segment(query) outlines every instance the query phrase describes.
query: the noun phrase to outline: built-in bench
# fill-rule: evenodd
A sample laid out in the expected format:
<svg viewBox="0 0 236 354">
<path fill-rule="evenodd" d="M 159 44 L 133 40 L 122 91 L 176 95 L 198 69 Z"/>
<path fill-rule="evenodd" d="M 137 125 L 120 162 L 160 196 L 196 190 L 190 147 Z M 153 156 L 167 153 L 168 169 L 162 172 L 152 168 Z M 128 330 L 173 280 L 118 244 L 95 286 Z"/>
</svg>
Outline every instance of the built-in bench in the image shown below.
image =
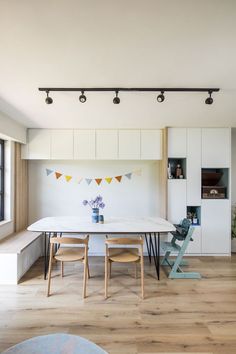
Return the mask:
<svg viewBox="0 0 236 354">
<path fill-rule="evenodd" d="M 5 238 L 0 241 L 0 284 L 17 284 L 21 278 L 38 258 L 42 255 L 42 238 L 40 232 L 32 232 L 26 230 L 13 234 Z"/>
</svg>

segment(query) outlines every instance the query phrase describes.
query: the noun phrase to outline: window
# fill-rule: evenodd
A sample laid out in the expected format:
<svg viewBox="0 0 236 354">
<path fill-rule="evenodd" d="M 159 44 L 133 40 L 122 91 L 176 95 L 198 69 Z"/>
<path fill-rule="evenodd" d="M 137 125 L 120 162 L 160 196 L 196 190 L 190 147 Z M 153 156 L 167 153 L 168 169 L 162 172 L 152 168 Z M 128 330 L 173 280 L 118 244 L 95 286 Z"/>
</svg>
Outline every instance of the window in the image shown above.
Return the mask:
<svg viewBox="0 0 236 354">
<path fill-rule="evenodd" d="M 0 139 L 0 221 L 4 220 L 4 141 Z"/>
</svg>

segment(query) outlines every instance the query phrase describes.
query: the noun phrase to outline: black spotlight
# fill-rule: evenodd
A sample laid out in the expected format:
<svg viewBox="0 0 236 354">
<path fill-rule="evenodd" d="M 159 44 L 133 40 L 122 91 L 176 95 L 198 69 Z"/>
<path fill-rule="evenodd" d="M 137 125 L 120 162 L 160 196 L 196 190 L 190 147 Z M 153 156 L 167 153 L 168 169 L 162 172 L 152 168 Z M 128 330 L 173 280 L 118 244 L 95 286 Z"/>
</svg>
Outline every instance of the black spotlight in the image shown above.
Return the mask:
<svg viewBox="0 0 236 354">
<path fill-rule="evenodd" d="M 81 91 L 81 95 L 79 96 L 79 100 L 81 103 L 85 103 L 86 101 L 87 100 L 85 94 L 84 96 L 84 91 Z"/>
<path fill-rule="evenodd" d="M 53 103 L 53 99 L 50 97 L 49 96 L 49 91 L 46 91 L 47 96 L 45 100 L 46 104 L 52 104 Z"/>
<path fill-rule="evenodd" d="M 206 98 L 205 103 L 206 104 L 211 105 L 213 102 L 213 98 L 211 97 L 212 93 L 212 91 L 208 91 L 209 97 Z"/>
<path fill-rule="evenodd" d="M 116 97 L 114 97 L 113 102 L 115 104 L 119 104 L 120 102 L 120 98 L 118 96 L 118 91 L 114 91 L 116 92 Z"/>
<path fill-rule="evenodd" d="M 164 93 L 164 91 L 161 91 L 161 95 L 160 93 L 157 97 L 157 101 L 160 103 L 163 102 L 165 98 Z"/>
</svg>

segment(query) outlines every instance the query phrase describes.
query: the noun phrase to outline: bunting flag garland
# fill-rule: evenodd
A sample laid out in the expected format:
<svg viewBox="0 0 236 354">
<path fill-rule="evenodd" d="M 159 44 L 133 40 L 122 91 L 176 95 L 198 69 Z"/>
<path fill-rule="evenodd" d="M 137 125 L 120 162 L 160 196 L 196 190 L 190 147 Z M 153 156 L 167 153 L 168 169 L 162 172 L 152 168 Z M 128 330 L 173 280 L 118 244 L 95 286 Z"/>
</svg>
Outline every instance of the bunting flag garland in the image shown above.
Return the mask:
<svg viewBox="0 0 236 354">
<path fill-rule="evenodd" d="M 98 186 L 102 185 L 102 181 L 108 182 L 106 183 L 110 185 L 112 181 L 115 180 L 119 183 L 120 183 L 124 180 L 123 177 L 125 177 L 129 180 L 131 180 L 132 179 L 134 175 L 139 176 L 141 176 L 141 169 L 139 169 L 126 173 L 122 175 L 103 177 L 90 178 L 82 177 L 74 177 L 70 175 L 64 174 L 60 172 L 47 168 L 44 170 L 46 171 L 46 175 L 47 177 L 51 175 L 53 175 L 58 181 L 62 175 L 65 180 L 65 181 L 69 183 L 73 178 L 74 183 L 79 184 L 84 180 L 87 184 L 89 186 L 94 180 L 94 183 Z"/>
<path fill-rule="evenodd" d="M 56 179 L 58 179 L 63 175 L 61 173 L 57 172 L 55 172 Z"/>
<path fill-rule="evenodd" d="M 106 177 L 105 179 L 108 184 L 110 184 L 111 183 L 113 178 L 111 177 Z"/>
<path fill-rule="evenodd" d="M 72 178 L 72 176 L 70 176 L 66 175 L 65 178 L 68 183 Z"/>
<path fill-rule="evenodd" d="M 102 181 L 102 178 L 95 178 L 95 180 L 98 186 L 99 185 L 100 185 Z"/>
<path fill-rule="evenodd" d="M 129 173 L 125 174 L 125 176 L 129 179 L 131 179 L 132 173 Z"/>
<path fill-rule="evenodd" d="M 46 169 L 46 172 L 47 176 L 48 176 L 53 173 L 53 170 L 49 169 Z"/>
<path fill-rule="evenodd" d="M 90 184 L 92 181 L 92 179 L 87 178 L 85 179 L 88 185 L 90 185 Z"/>
<path fill-rule="evenodd" d="M 115 176 L 115 179 L 119 182 L 121 182 L 122 176 Z"/>
</svg>

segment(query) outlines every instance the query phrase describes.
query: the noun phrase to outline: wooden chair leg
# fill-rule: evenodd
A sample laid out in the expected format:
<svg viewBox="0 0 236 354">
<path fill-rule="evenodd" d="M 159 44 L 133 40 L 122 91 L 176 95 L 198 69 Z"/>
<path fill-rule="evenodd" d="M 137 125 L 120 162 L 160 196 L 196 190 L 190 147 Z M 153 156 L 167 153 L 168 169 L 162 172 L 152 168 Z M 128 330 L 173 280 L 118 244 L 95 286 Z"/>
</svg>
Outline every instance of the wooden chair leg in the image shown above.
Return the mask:
<svg viewBox="0 0 236 354">
<path fill-rule="evenodd" d="M 90 275 L 89 262 L 87 265 L 87 278 L 89 279 L 91 276 Z"/>
<path fill-rule="evenodd" d="M 144 264 L 143 255 L 141 255 L 140 264 L 141 262 L 141 289 L 142 299 L 144 299 Z"/>
<path fill-rule="evenodd" d="M 135 269 L 135 279 L 137 279 L 137 262 L 134 263 Z"/>
<path fill-rule="evenodd" d="M 109 279 L 111 279 L 112 263 L 112 262 L 113 261 L 109 260 Z"/>
<path fill-rule="evenodd" d="M 87 260 L 85 257 L 84 264 L 84 269 L 83 284 L 83 298 L 86 298 L 86 285 L 88 273 L 88 265 Z"/>
<path fill-rule="evenodd" d="M 105 299 L 107 299 L 108 295 L 108 258 L 106 255 L 105 260 Z"/>
<path fill-rule="evenodd" d="M 61 277 L 65 276 L 64 275 L 64 263 L 65 262 L 61 261 Z"/>
<path fill-rule="evenodd" d="M 48 285 L 47 294 L 47 298 L 50 294 L 50 291 L 51 279 L 52 263 L 53 258 L 52 251 L 52 246 L 51 248 L 50 257 L 49 264 L 48 279 Z"/>
</svg>

